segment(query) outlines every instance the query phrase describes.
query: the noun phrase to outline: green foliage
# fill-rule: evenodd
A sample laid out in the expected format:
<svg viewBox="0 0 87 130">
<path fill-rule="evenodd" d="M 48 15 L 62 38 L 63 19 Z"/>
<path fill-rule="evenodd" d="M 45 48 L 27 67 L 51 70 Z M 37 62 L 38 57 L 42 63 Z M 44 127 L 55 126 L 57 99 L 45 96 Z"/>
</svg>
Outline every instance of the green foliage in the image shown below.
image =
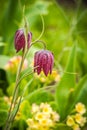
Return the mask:
<svg viewBox="0 0 87 130">
<path fill-rule="evenodd" d="M 87 75 L 85 75 L 80 81 L 78 85 L 76 86 L 76 90 L 74 96 L 77 98 L 75 98 L 77 102 L 81 102 L 87 106 L 87 100 L 86 102 L 87 92 Z"/>
<path fill-rule="evenodd" d="M 7 114 L 8 105 L 5 103 L 7 102 L 4 102 L 3 98 L 0 98 L 0 126 L 4 125 L 7 118 L 7 117 L 8 112 Z"/>
<path fill-rule="evenodd" d="M 0 64 L 0 68 L 3 68 L 3 70 L 10 57 L 5 55 L 0 55 L 0 62 L 1 60 Z"/>
<path fill-rule="evenodd" d="M 4 125 L 5 121 L 6 123 L 7 115 L 7 111 L 1 110 L 0 110 L 0 126 Z"/>
<path fill-rule="evenodd" d="M 76 76 L 74 72 L 75 72 L 75 67 L 76 51 L 76 47 L 75 44 L 72 48 L 72 50 L 68 61 L 67 64 L 65 71 L 65 72 L 62 77 L 61 80 L 57 86 L 56 93 L 56 101 L 58 109 L 59 112 L 61 116 L 61 120 L 67 119 L 66 118 L 70 113 L 77 102 L 81 102 L 87 106 L 87 103 L 85 99 L 86 99 L 87 95 L 87 75 L 86 75 L 80 80 L 78 84 L 76 84 L 75 78 Z"/>
<path fill-rule="evenodd" d="M 49 102 L 54 100 L 53 96 L 49 93 L 44 90 L 39 89 L 37 90 L 36 90 L 28 95 L 25 99 L 27 98 L 29 100 L 30 104 L 35 103 L 40 104 L 42 102 Z"/>
<path fill-rule="evenodd" d="M 27 119 L 31 116 L 31 111 L 30 113 L 31 108 L 28 101 L 26 100 L 22 102 L 20 107 L 20 111 L 22 114 L 21 120 L 22 119 L 26 120 Z"/>
<path fill-rule="evenodd" d="M 73 130 L 71 128 L 64 124 L 61 123 L 57 125 L 55 129 L 54 127 L 54 130 Z"/>
<path fill-rule="evenodd" d="M 73 106 L 71 104 L 70 106 L 71 102 L 72 101 L 68 102 L 70 94 L 71 94 L 71 89 L 74 89 L 75 85 L 75 73 L 74 75 L 75 69 L 75 65 L 76 51 L 76 45 L 74 45 L 71 51 L 71 53 L 66 67 L 64 75 L 63 75 L 61 80 L 58 85 L 56 91 L 56 99 L 58 107 L 58 109 L 62 119 L 64 119 L 68 113 L 66 112 L 70 110 L 69 109 Z"/>
</svg>

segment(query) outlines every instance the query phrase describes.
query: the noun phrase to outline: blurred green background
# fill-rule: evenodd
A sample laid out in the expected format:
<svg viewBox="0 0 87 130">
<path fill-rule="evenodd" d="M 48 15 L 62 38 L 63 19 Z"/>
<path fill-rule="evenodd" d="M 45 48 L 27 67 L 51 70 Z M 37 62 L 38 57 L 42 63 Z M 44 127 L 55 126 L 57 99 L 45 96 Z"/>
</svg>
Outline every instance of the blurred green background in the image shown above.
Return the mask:
<svg viewBox="0 0 87 130">
<path fill-rule="evenodd" d="M 44 41 L 47 43 L 47 48 L 54 52 L 55 60 L 55 64 L 58 69 L 63 69 L 65 66 L 69 51 L 71 50 L 71 46 L 75 43 L 78 44 L 77 66 L 76 70 L 81 76 L 87 73 L 87 42 L 86 44 L 87 38 L 87 11 L 87 2 L 82 0 L 64 0 L 15 0 L 0 0 L 0 67 L 3 68 L 3 66 L 10 56 L 16 55 L 14 47 L 14 35 L 16 30 L 20 28 L 23 28 L 23 7 L 25 4 L 25 15 L 29 24 L 29 28 L 33 35 L 33 40 L 37 39 L 37 38 L 40 34 L 42 30 L 42 22 L 40 16 L 41 15 L 43 16 L 44 20 L 45 27 L 43 35 L 40 39 Z M 30 50 L 33 50 L 32 52 L 30 51 L 30 55 L 32 55 L 32 57 L 34 53 L 37 49 L 42 47 L 42 46 L 38 44 Z"/>
</svg>

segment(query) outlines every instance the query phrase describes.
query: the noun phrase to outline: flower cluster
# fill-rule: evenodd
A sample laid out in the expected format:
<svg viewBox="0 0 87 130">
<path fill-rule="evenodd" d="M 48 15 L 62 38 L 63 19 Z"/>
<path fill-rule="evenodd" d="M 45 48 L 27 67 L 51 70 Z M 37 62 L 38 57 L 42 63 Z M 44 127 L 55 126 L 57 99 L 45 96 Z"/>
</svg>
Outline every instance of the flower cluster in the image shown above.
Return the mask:
<svg viewBox="0 0 87 130">
<path fill-rule="evenodd" d="M 32 118 L 28 118 L 27 121 L 27 123 L 29 127 L 28 126 L 27 130 L 35 130 L 33 129 L 38 130 L 50 130 L 50 128 L 55 126 L 56 124 L 56 122 L 58 122 L 60 117 L 58 113 L 52 110 L 51 106 L 47 103 L 41 103 L 40 105 L 32 104 L 32 110 L 31 108 Z"/>
<path fill-rule="evenodd" d="M 73 130 L 80 130 L 82 126 L 83 127 L 84 126 L 87 120 L 85 116 L 83 115 L 87 112 L 86 111 L 85 105 L 79 102 L 79 103 L 76 104 L 75 109 L 75 114 L 71 115 L 70 114 L 67 118 L 66 124 L 69 126 L 73 128 Z"/>
<path fill-rule="evenodd" d="M 11 72 L 12 73 L 16 73 L 18 66 L 22 58 L 21 56 L 15 56 L 11 58 L 5 66 L 5 69 Z M 22 67 L 22 70 L 24 70 L 28 67 L 28 63 L 27 59 L 25 59 Z"/>
<path fill-rule="evenodd" d="M 41 51 L 37 51 L 34 56 L 34 72 L 37 72 L 38 76 L 41 72 L 42 70 L 46 76 L 50 73 L 51 75 L 52 71 L 52 70 L 54 62 L 54 58 L 53 53 L 47 50 L 39 50 Z M 27 53 L 27 50 L 31 47 L 29 46 L 33 43 L 31 43 L 32 37 L 32 33 L 31 32 L 27 32 L 29 33 L 25 35 L 24 30 L 22 29 L 20 29 L 16 31 L 14 41 L 14 45 L 17 53 L 18 52 L 21 50 L 24 52 L 24 49 Z"/>
</svg>

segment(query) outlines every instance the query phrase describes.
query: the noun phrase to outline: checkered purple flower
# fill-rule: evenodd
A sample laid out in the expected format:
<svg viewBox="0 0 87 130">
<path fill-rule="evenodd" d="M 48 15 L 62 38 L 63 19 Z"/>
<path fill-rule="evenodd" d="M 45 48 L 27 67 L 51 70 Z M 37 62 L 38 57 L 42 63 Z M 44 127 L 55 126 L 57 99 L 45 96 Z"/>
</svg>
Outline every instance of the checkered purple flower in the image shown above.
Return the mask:
<svg viewBox="0 0 87 130">
<path fill-rule="evenodd" d="M 41 72 L 42 70 L 47 77 L 48 73 L 50 73 L 51 75 L 52 71 L 52 70 L 54 62 L 54 58 L 53 53 L 47 50 L 40 50 L 42 51 L 38 51 L 35 53 L 34 60 L 34 65 L 35 69 L 34 67 L 34 72 L 37 72 L 38 76 Z"/>
<path fill-rule="evenodd" d="M 19 52 L 21 49 L 24 50 L 26 42 L 25 43 L 25 39 L 24 30 L 22 29 L 20 29 L 16 31 L 15 36 L 14 43 L 16 51 L 17 52 Z M 29 49 L 31 41 L 32 37 L 32 36 L 31 32 L 28 32 L 27 43 L 28 45 L 27 46 Z"/>
</svg>

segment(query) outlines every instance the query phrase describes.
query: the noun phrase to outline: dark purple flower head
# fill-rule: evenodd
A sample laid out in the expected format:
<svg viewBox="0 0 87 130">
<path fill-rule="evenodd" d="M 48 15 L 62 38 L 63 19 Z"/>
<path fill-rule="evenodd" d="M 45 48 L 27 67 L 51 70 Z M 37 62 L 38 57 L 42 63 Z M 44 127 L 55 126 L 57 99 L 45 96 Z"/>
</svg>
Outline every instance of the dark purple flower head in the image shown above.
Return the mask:
<svg viewBox="0 0 87 130">
<path fill-rule="evenodd" d="M 17 30 L 15 34 L 15 39 L 14 43 L 16 51 L 17 52 L 21 50 L 21 49 L 24 50 L 25 46 L 25 39 L 24 30 L 22 29 L 18 30 Z M 27 44 L 28 44 L 27 46 L 29 49 L 31 41 L 32 37 L 32 35 L 30 31 L 28 34 L 27 41 L 28 39 Z"/>
<path fill-rule="evenodd" d="M 52 70 L 54 62 L 54 57 L 52 53 L 53 52 L 51 52 L 47 50 L 43 50 L 36 52 L 34 58 L 34 68 L 35 66 L 34 72 L 37 72 L 38 76 L 41 72 L 42 70 L 47 77 L 48 73 L 50 73 L 51 75 L 52 71 Z"/>
</svg>

